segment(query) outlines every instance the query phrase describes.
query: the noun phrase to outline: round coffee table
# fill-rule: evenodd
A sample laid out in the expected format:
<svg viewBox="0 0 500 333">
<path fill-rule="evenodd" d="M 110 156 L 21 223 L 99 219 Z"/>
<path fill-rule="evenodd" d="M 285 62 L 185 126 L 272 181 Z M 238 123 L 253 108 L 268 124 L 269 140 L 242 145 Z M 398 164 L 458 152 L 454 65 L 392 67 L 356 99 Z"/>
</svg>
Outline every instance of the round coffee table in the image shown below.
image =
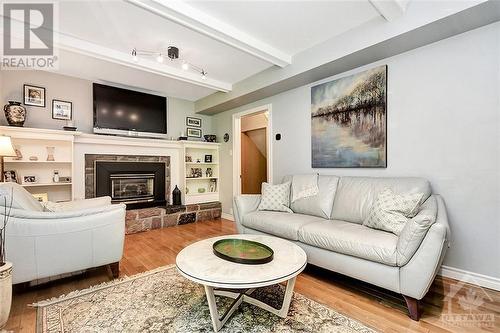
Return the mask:
<svg viewBox="0 0 500 333">
<path fill-rule="evenodd" d="M 287 316 L 293 292 L 296 276 L 304 270 L 307 262 L 307 255 L 300 247 L 289 241 L 275 237 L 260 235 L 229 235 L 203 240 L 190 245 L 180 251 L 176 258 L 176 266 L 181 275 L 204 286 L 214 329 L 217 333 L 242 302 L 246 302 L 266 310 L 283 318 Z M 212 243 L 225 238 L 234 238 L 252 240 L 269 246 L 274 252 L 274 257 L 272 261 L 266 264 L 250 265 L 231 262 L 217 257 L 213 252 Z M 257 288 L 276 284 L 287 281 L 286 288 L 281 308 L 277 309 L 251 296 L 252 292 Z M 216 305 L 215 295 L 229 297 L 234 299 L 233 303 L 223 315 L 219 317 Z"/>
</svg>

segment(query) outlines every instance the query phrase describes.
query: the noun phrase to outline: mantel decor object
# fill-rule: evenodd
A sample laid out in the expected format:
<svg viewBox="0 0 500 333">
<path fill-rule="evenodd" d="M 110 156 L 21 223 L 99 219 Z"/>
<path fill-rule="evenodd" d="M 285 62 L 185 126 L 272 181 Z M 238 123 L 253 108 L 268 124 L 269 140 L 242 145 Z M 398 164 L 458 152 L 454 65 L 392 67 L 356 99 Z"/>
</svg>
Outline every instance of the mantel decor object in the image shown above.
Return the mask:
<svg viewBox="0 0 500 333">
<path fill-rule="evenodd" d="M 173 191 L 172 192 L 172 199 L 173 197 L 172 204 L 175 206 L 179 206 L 182 204 L 181 201 L 181 192 L 177 185 L 176 185 Z"/>
<path fill-rule="evenodd" d="M 264 244 L 253 241 L 242 239 L 223 239 L 216 241 L 213 245 L 213 252 L 218 257 L 233 262 L 243 264 L 264 264 L 273 260 L 274 253 L 272 249 Z"/>
<path fill-rule="evenodd" d="M 20 102 L 14 101 L 9 101 L 4 107 L 4 111 L 6 119 L 9 125 L 10 126 L 23 127 L 24 123 L 26 119 L 26 107 L 22 106 Z"/>
</svg>

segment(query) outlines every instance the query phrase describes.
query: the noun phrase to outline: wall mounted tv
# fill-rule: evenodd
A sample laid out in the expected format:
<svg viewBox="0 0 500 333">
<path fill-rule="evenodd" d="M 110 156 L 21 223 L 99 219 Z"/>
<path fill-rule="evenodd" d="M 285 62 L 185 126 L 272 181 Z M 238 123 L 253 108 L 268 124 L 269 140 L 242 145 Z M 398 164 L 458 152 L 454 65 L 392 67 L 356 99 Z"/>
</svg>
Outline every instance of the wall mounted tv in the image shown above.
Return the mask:
<svg viewBox="0 0 500 333">
<path fill-rule="evenodd" d="M 93 83 L 94 133 L 104 134 L 149 137 L 166 138 L 167 130 L 167 101 L 166 97 L 149 94 L 131 90 Z"/>
</svg>

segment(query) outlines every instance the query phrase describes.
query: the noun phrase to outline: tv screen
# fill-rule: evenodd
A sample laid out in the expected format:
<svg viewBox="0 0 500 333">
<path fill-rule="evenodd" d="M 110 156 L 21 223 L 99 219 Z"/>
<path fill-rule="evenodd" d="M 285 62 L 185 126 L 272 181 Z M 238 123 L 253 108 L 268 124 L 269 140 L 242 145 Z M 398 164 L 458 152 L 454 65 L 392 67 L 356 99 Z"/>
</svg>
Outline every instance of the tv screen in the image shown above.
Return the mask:
<svg viewBox="0 0 500 333">
<path fill-rule="evenodd" d="M 94 83 L 93 88 L 94 122 L 94 128 L 140 132 L 166 134 L 167 132 L 167 114 L 166 97 L 149 94 L 131 90 Z"/>
</svg>

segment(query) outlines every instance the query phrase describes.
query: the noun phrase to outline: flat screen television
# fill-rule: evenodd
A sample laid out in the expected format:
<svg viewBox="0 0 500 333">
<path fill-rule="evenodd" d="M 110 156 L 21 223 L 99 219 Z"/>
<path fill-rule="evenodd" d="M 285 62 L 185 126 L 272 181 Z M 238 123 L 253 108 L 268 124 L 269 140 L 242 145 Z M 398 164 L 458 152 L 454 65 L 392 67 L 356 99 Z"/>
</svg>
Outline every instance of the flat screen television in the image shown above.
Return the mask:
<svg viewBox="0 0 500 333">
<path fill-rule="evenodd" d="M 94 133 L 104 134 L 149 137 L 166 138 L 167 130 L 167 101 L 166 97 L 149 94 L 131 90 L 125 89 L 94 83 L 93 90 Z"/>
</svg>

